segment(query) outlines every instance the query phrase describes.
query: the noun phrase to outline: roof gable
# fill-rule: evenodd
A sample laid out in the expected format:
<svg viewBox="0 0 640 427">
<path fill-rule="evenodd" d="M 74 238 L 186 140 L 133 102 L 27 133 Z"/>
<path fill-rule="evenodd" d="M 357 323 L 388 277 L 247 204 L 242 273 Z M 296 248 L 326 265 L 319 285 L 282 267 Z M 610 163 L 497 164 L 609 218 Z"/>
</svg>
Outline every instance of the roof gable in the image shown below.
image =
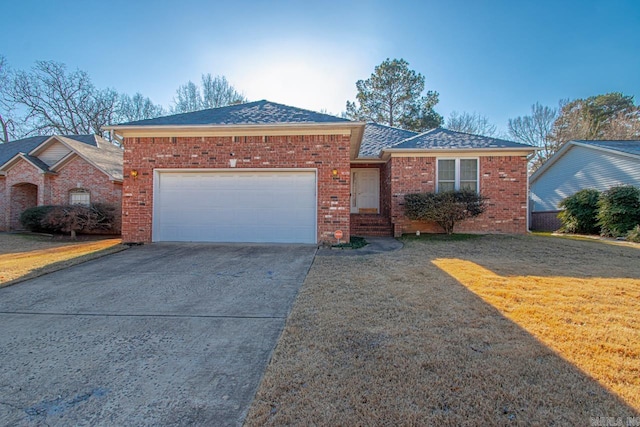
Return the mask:
<svg viewBox="0 0 640 427">
<path fill-rule="evenodd" d="M 75 154 L 83 158 L 91 164 L 108 175 L 115 180 L 122 180 L 122 150 L 97 135 L 75 135 L 55 136 L 38 136 L 14 141 L 0 145 L 0 170 L 6 169 L 15 163 L 20 158 L 24 159 L 44 172 L 54 172 L 65 164 L 69 157 Z M 46 153 L 48 149 L 56 144 L 64 144 L 71 152 L 49 165 L 37 156 L 40 154 Z"/>
<path fill-rule="evenodd" d="M 203 110 L 125 123 L 117 126 L 168 126 L 191 125 L 247 125 L 321 123 L 329 123 L 350 122 L 350 120 L 308 110 L 289 106 L 268 101 L 262 100 L 253 102 Z"/>
<path fill-rule="evenodd" d="M 577 140 L 574 142 L 585 144 L 596 147 L 601 148 L 617 151 L 621 153 L 628 154 L 640 156 L 640 140 Z"/>
<path fill-rule="evenodd" d="M 35 136 L 33 137 L 17 140 L 16 140 L 0 144 L 0 165 L 2 165 L 13 158 L 17 153 L 29 153 L 41 144 L 51 138 L 51 136 Z"/>
<path fill-rule="evenodd" d="M 358 157 L 377 157 L 383 149 L 390 147 L 397 144 L 410 137 L 417 135 L 416 132 L 401 129 L 371 122 L 365 124 L 365 126 L 361 145 Z"/>
<path fill-rule="evenodd" d="M 431 150 L 446 149 L 508 149 L 510 148 L 531 149 L 535 148 L 529 145 L 501 139 L 454 131 L 442 128 L 436 128 L 406 139 L 391 147 L 394 149 L 427 149 Z"/>
<path fill-rule="evenodd" d="M 540 178 L 550 168 L 571 149 L 576 146 L 581 146 L 592 150 L 604 152 L 616 152 L 616 154 L 629 157 L 636 160 L 640 160 L 640 141 L 636 140 L 573 140 L 566 143 L 555 153 L 539 168 L 530 176 L 530 182 L 532 183 Z"/>
</svg>

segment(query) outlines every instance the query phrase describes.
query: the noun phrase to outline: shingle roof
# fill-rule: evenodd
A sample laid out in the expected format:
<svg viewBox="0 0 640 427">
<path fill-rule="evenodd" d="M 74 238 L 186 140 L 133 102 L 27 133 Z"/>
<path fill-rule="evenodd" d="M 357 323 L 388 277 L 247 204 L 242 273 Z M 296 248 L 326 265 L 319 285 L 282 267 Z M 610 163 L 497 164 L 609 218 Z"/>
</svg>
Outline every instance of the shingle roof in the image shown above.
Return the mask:
<svg viewBox="0 0 640 427">
<path fill-rule="evenodd" d="M 198 111 L 124 123 L 117 126 L 143 126 L 198 125 L 243 125 L 252 124 L 256 125 L 265 124 L 306 123 L 324 123 L 349 122 L 349 120 L 321 113 L 280 104 L 264 100 L 259 101 Z"/>
<path fill-rule="evenodd" d="M 115 179 L 120 180 L 123 178 L 122 167 L 123 150 L 111 144 L 100 137 L 95 135 L 90 134 L 88 135 L 77 135 L 55 136 L 58 139 L 64 142 L 79 154 L 94 164 Z M 35 165 L 44 171 L 50 171 L 49 166 L 36 157 L 27 154 L 40 145 L 51 138 L 53 136 L 36 136 L 1 144 L 0 145 L 0 165 L 4 164 L 20 153 L 24 153 L 26 158 Z"/>
<path fill-rule="evenodd" d="M 370 122 L 365 125 L 360 151 L 358 157 L 377 157 L 380 153 L 382 149 L 390 147 L 410 137 L 417 135 L 417 133 L 410 131 L 378 124 Z"/>
<path fill-rule="evenodd" d="M 390 148 L 397 149 L 485 149 L 508 148 L 533 148 L 532 146 L 511 141 L 454 131 L 442 128 L 436 128 L 406 139 Z"/>
<path fill-rule="evenodd" d="M 98 136 L 92 135 L 94 146 L 76 138 L 60 136 L 59 138 L 79 154 L 94 164 L 115 179 L 119 180 L 123 179 L 123 150 L 106 141 Z"/>
<path fill-rule="evenodd" d="M 0 144 L 0 165 L 5 163 L 19 153 L 28 153 L 34 149 L 45 141 L 51 137 L 49 136 L 35 136 L 28 138 L 22 139 Z"/>
<path fill-rule="evenodd" d="M 37 157 L 26 154 L 22 156 L 37 167 L 46 172 L 50 170 L 48 165 L 38 158 Z"/>
<path fill-rule="evenodd" d="M 581 143 L 594 146 L 608 149 L 618 151 L 624 153 L 636 155 L 640 156 L 640 140 L 576 140 L 575 142 Z"/>
</svg>

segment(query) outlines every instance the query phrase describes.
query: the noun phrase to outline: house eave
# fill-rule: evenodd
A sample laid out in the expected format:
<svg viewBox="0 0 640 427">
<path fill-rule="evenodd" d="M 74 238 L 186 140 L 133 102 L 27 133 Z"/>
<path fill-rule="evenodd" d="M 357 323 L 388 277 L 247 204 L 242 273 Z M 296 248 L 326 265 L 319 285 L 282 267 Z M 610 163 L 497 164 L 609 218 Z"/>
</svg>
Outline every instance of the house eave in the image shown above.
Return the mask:
<svg viewBox="0 0 640 427">
<path fill-rule="evenodd" d="M 359 157 L 350 161 L 353 164 L 382 164 L 386 163 L 386 160 L 384 160 L 379 157 L 368 157 L 370 158 L 364 157 Z"/>
<path fill-rule="evenodd" d="M 359 151 L 365 124 L 364 122 L 330 122 L 326 123 L 285 123 L 263 124 L 221 125 L 153 125 L 149 126 L 123 125 L 106 126 L 101 129 L 114 133 L 120 138 L 153 137 L 207 137 L 260 136 L 314 135 L 345 135 L 350 136 L 350 158 L 355 159 Z"/>
<path fill-rule="evenodd" d="M 37 169 L 41 174 L 50 174 L 55 175 L 56 173 L 52 171 L 48 171 L 44 170 L 39 166 L 33 163 L 30 159 L 26 157 L 25 153 L 17 153 L 17 154 L 0 166 L 0 172 L 4 175 L 11 169 L 18 164 L 21 159 L 26 162 L 30 165 Z"/>
<path fill-rule="evenodd" d="M 442 157 L 457 156 L 461 155 L 482 157 L 491 156 L 527 156 L 535 151 L 535 147 L 525 147 L 521 148 L 513 147 L 505 148 L 450 148 L 428 149 L 397 149 L 391 148 L 382 150 L 382 159 L 387 160 L 392 157 Z"/>
<path fill-rule="evenodd" d="M 640 156 L 633 154 L 605 147 L 598 146 L 575 140 L 571 140 L 566 143 L 530 176 L 530 182 L 532 183 L 538 180 L 545 172 L 548 169 L 556 162 L 562 158 L 572 147 L 577 146 L 607 153 L 630 158 L 636 160 L 640 160 Z"/>
</svg>

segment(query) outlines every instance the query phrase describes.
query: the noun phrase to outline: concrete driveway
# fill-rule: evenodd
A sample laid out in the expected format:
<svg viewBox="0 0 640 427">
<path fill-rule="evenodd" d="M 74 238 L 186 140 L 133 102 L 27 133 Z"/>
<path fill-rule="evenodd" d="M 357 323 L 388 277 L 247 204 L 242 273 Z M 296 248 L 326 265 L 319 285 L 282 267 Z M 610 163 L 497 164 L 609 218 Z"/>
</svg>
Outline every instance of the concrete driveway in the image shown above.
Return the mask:
<svg viewBox="0 0 640 427">
<path fill-rule="evenodd" d="M 303 245 L 250 245 L 154 244 L 138 247 L 0 290 L 0 425 L 241 425 L 298 291 L 313 260 L 316 247 Z"/>
</svg>

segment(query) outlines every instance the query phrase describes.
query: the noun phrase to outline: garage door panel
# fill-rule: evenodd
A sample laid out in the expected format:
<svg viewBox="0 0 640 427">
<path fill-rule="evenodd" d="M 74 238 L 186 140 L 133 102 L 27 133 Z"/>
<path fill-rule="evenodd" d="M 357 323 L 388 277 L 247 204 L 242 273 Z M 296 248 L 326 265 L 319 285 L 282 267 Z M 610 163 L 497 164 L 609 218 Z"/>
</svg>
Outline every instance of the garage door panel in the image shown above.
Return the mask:
<svg viewBox="0 0 640 427">
<path fill-rule="evenodd" d="M 315 171 L 280 172 L 276 171 L 190 172 L 158 172 L 154 194 L 154 221 L 153 241 L 249 242 L 316 243 L 316 178 Z"/>
</svg>

